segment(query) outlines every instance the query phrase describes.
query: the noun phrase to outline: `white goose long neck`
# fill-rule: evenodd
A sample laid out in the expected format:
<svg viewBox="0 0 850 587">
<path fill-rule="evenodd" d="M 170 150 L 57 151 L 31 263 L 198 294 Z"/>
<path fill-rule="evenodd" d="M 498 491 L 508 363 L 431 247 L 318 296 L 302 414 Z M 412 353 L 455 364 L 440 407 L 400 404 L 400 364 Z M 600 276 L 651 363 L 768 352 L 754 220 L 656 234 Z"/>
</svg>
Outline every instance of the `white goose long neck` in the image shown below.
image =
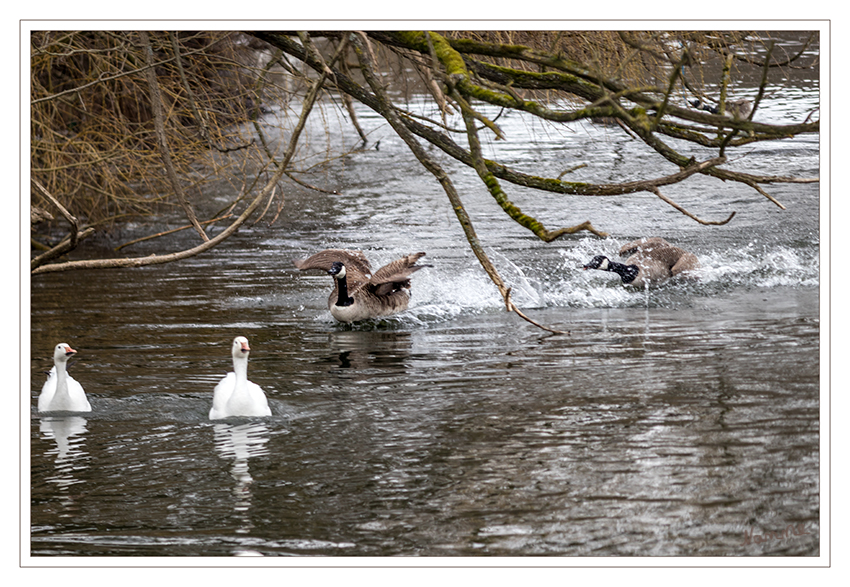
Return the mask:
<svg viewBox="0 0 850 587">
<path fill-rule="evenodd" d="M 247 354 L 241 354 L 240 350 L 240 355 L 233 354 L 233 362 L 234 372 L 236 380 L 235 391 L 237 392 L 247 388 L 247 380 L 248 358 Z"/>
<path fill-rule="evenodd" d="M 57 383 L 56 389 L 54 397 L 61 395 L 68 396 L 67 369 L 67 365 L 66 361 L 55 361 L 55 367 L 56 371 Z"/>
</svg>

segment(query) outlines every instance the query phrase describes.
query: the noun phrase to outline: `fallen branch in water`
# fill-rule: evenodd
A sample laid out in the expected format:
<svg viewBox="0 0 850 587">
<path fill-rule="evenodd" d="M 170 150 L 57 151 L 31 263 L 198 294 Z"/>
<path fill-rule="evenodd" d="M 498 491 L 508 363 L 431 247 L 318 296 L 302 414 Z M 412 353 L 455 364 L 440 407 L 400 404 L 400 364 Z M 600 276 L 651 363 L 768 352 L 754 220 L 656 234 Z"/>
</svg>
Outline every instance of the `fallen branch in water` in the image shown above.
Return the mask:
<svg viewBox="0 0 850 587">
<path fill-rule="evenodd" d="M 55 258 L 57 258 L 76 248 L 79 241 L 91 235 L 94 231 L 94 227 L 87 227 L 82 230 L 79 229 L 77 219 L 40 183 L 33 178 L 31 181 L 35 188 L 56 207 L 64 218 L 68 221 L 71 226 L 69 234 L 57 245 L 49 249 L 31 260 L 31 270 Z"/>
</svg>

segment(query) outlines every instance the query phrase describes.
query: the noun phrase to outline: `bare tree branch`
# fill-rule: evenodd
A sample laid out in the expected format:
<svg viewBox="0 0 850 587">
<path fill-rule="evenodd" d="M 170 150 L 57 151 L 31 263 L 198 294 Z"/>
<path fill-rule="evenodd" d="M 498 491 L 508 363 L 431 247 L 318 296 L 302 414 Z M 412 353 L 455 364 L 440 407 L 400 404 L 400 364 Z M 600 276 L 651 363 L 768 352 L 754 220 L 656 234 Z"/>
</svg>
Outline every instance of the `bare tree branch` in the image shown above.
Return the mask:
<svg viewBox="0 0 850 587">
<path fill-rule="evenodd" d="M 76 248 L 79 241 L 91 235 L 94 231 L 94 227 L 87 227 L 80 232 L 77 220 L 42 184 L 33 178 L 31 181 L 41 195 L 48 199 L 60 212 L 63 217 L 68 221 L 71 226 L 69 233 L 59 244 L 49 249 L 45 252 L 31 259 L 31 270 L 65 254 Z"/>
<path fill-rule="evenodd" d="M 143 31 L 139 33 L 144 50 L 148 67 L 145 72 L 149 87 L 152 110 L 154 115 L 154 123 L 161 156 L 168 177 L 177 198 L 192 225 L 204 241 L 210 240 L 199 223 L 193 209 L 187 200 L 173 165 L 165 129 L 165 122 L 162 110 L 162 98 L 153 65 L 154 61 L 153 51 L 147 32 Z"/>
<path fill-rule="evenodd" d="M 445 191 L 461 224 L 468 242 L 480 263 L 503 297 L 508 311 L 512 311 L 525 320 L 543 329 L 556 334 L 570 334 L 566 331 L 559 331 L 544 326 L 527 317 L 512 301 L 510 296 L 511 290 L 504 282 L 482 247 L 473 227 L 470 219 L 451 180 L 445 172 L 427 153 L 407 129 L 391 105 L 383 89 L 374 77 L 374 62 L 368 47 L 368 40 L 364 33 L 359 33 L 353 42 L 357 56 L 361 64 L 361 71 L 381 106 L 383 115 L 425 168 L 434 175 Z"/>
<path fill-rule="evenodd" d="M 153 255 L 139 258 L 107 259 L 89 260 L 43 265 L 33 270 L 32 275 L 44 273 L 81 269 L 114 268 L 119 267 L 137 267 L 167 263 L 192 257 L 211 249 L 234 234 L 255 211 L 263 200 L 271 194 L 285 172 L 295 151 L 300 135 L 316 100 L 325 78 L 323 73 L 312 85 L 305 99 L 300 117 L 292 133 L 289 144 L 277 169 L 272 177 L 237 219 L 218 235 L 193 248 L 166 255 Z"/>
</svg>

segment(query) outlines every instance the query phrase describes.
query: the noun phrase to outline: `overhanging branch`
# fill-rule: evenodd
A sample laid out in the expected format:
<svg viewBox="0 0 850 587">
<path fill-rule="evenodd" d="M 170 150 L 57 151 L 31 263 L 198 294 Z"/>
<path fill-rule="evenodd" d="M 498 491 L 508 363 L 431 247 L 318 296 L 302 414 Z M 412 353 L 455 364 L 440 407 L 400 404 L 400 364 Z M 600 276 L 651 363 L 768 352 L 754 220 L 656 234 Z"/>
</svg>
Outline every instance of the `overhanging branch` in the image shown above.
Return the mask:
<svg viewBox="0 0 850 587">
<path fill-rule="evenodd" d="M 165 255 L 155 255 L 133 258 L 120 258 L 74 261 L 39 266 L 32 271 L 33 275 L 79 269 L 115 268 L 138 267 L 168 263 L 196 256 L 214 247 L 236 233 L 258 208 L 261 202 L 271 194 L 287 169 L 295 150 L 308 116 L 314 105 L 325 79 L 323 72 L 312 85 L 303 103 L 300 117 L 293 131 L 286 151 L 277 169 L 272 177 L 239 217 L 217 236 L 189 249 Z"/>
</svg>

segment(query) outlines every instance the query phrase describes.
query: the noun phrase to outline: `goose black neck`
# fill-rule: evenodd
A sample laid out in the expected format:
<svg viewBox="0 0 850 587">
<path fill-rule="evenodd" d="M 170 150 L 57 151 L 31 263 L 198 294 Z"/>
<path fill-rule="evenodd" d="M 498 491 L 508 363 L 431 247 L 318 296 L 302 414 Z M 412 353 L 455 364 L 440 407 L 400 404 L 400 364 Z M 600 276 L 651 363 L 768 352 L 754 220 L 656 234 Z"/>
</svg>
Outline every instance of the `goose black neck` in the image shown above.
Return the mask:
<svg viewBox="0 0 850 587">
<path fill-rule="evenodd" d="M 639 271 L 638 265 L 627 265 L 615 262 L 609 262 L 608 268 L 607 270 L 618 274 L 621 278 L 624 284 L 628 284 L 635 280 Z"/>
<path fill-rule="evenodd" d="M 348 295 L 347 281 L 345 277 L 337 278 L 338 292 L 338 298 L 336 304 L 336 306 L 344 307 L 352 305 L 355 301 Z"/>
</svg>

